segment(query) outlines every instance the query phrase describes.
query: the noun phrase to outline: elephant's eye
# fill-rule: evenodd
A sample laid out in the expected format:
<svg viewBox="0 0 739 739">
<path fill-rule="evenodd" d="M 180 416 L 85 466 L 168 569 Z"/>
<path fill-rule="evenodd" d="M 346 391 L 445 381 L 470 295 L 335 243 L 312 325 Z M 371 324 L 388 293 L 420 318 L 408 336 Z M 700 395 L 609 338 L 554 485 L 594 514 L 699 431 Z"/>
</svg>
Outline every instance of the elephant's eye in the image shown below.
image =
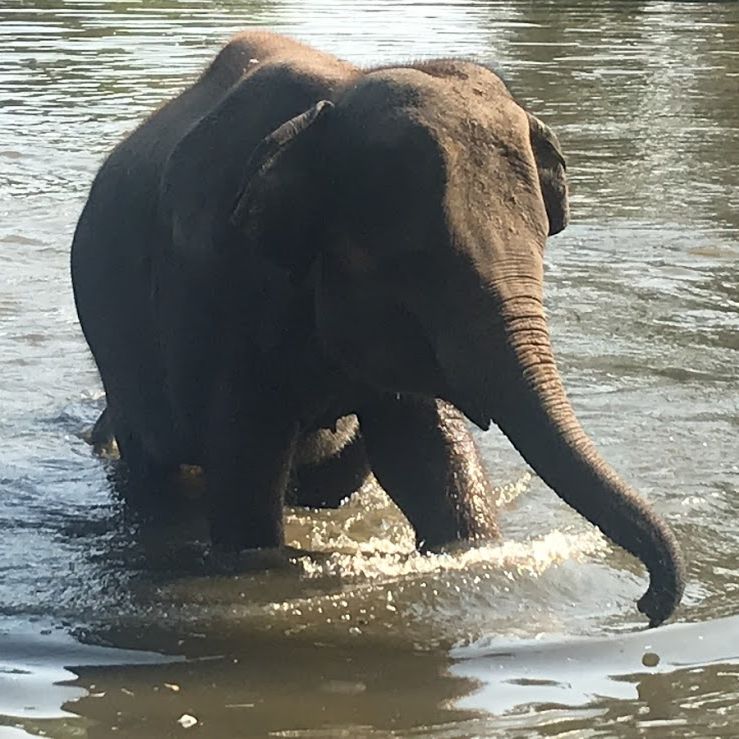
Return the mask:
<svg viewBox="0 0 739 739">
<path fill-rule="evenodd" d="M 324 249 L 326 255 L 330 262 L 341 270 L 345 275 L 350 275 L 354 278 L 372 278 L 375 273 L 377 265 L 377 258 L 372 252 L 369 245 L 371 242 L 359 239 L 353 234 L 347 234 L 346 230 L 333 228 L 330 233 Z"/>
<path fill-rule="evenodd" d="M 366 274 L 373 271 L 375 264 L 367 248 L 355 240 L 345 239 L 342 243 L 339 256 L 345 268 L 354 274 Z"/>
</svg>

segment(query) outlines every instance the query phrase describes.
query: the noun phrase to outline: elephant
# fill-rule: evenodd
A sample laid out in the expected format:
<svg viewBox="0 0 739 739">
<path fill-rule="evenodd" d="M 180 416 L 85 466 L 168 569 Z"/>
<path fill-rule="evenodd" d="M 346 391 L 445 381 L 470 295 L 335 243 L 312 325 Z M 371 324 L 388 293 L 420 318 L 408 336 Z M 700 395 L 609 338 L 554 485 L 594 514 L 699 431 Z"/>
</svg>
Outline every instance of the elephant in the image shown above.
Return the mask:
<svg viewBox="0 0 739 739">
<path fill-rule="evenodd" d="M 456 541 L 480 541 L 498 535 L 491 486 L 467 421 L 484 430 L 495 423 L 544 482 L 617 545 L 641 560 L 651 579 L 637 606 L 655 626 L 671 616 L 683 595 L 685 565 L 673 532 L 651 507 L 606 464 L 576 419 L 555 362 L 542 297 L 544 247 L 547 237 L 563 230 L 570 219 L 564 159 L 555 133 L 517 101 L 494 70 L 469 60 L 440 59 L 362 69 L 288 38 L 257 29 L 234 36 L 190 87 L 158 109 L 112 151 L 95 178 L 74 235 L 70 265 L 77 311 L 106 393 L 105 423 L 130 471 L 152 480 L 184 464 L 202 465 L 206 478 L 212 542 L 227 551 L 283 545 L 282 516 L 286 493 L 296 479 L 298 502 L 330 505 L 371 473 L 411 522 L 420 549 L 434 549 Z"/>
</svg>

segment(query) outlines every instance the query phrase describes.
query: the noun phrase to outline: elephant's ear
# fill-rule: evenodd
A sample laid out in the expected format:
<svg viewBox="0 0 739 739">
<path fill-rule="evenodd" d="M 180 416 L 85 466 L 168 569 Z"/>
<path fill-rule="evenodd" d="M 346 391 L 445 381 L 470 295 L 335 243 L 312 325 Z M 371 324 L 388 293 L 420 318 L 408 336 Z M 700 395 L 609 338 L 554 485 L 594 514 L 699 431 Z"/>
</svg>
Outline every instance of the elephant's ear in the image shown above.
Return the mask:
<svg viewBox="0 0 739 739">
<path fill-rule="evenodd" d="M 540 185 L 549 222 L 549 235 L 557 234 L 565 228 L 569 220 L 569 209 L 567 184 L 565 172 L 566 164 L 557 138 L 553 131 L 533 115 L 528 114 L 530 138 L 532 148 L 537 166 Z"/>
<path fill-rule="evenodd" d="M 231 223 L 240 231 L 248 235 L 255 249 L 271 260 L 293 273 L 303 273 L 316 255 L 317 246 L 312 222 L 315 218 L 318 184 L 311 181 L 315 174 L 315 163 L 327 115 L 333 108 L 333 103 L 323 99 L 309 109 L 282 124 L 259 143 L 250 155 L 231 215 Z"/>
</svg>

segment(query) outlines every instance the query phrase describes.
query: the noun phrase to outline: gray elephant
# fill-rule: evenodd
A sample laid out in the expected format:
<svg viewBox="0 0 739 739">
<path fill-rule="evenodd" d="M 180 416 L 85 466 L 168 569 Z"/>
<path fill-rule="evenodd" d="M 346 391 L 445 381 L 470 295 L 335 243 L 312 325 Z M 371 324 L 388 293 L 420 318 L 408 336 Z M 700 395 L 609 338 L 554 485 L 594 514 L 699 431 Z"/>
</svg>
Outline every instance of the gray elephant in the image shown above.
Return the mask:
<svg viewBox="0 0 739 739">
<path fill-rule="evenodd" d="M 289 480 L 297 480 L 299 502 L 331 503 L 358 484 L 369 469 L 415 527 L 419 547 L 437 547 L 453 540 L 486 538 L 496 534 L 488 481 L 463 415 L 483 429 L 496 422 L 539 476 L 566 502 L 648 567 L 651 585 L 638 604 L 654 626 L 672 614 L 683 593 L 683 564 L 674 536 L 664 522 L 601 459 L 573 415 L 553 358 L 541 296 L 545 238 L 565 228 L 568 216 L 564 161 L 554 133 L 520 105 L 493 71 L 468 61 L 442 60 L 362 70 L 279 35 L 249 31 L 231 40 L 194 84 L 153 114 L 112 152 L 95 179 L 73 240 L 72 273 L 77 310 L 107 393 L 106 421 L 132 474 L 152 480 L 186 463 L 205 468 L 214 544 L 230 549 L 282 545 L 282 511 Z"/>
</svg>

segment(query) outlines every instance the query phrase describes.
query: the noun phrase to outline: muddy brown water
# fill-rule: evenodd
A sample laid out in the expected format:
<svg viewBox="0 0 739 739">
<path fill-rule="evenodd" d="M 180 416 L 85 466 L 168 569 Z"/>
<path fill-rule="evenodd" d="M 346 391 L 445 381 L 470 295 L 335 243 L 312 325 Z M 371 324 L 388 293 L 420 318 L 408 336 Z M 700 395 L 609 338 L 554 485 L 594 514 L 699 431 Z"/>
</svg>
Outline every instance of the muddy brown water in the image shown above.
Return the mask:
<svg viewBox="0 0 739 739">
<path fill-rule="evenodd" d="M 739 443 L 739 239 L 739 3 L 387 1 L 255 2 L 1 0 L 0 28 L 0 736 L 286 736 L 739 736 Z M 202 559 L 204 527 L 194 497 L 165 519 L 130 515 L 117 500 L 106 467 L 79 437 L 102 405 L 100 388 L 74 314 L 68 274 L 70 237 L 92 177 L 106 152 L 143 114 L 189 81 L 229 35 L 250 24 L 281 30 L 360 63 L 445 55 L 469 55 L 497 64 L 519 96 L 558 132 L 567 153 L 573 193 L 573 225 L 548 243 L 547 298 L 556 349 L 576 410 L 606 456 L 672 522 L 690 563 L 686 598 L 673 624 L 648 632 L 633 603 L 646 586 L 644 572 L 556 499 L 528 470 L 496 430 L 480 437 L 491 473 L 503 492 L 501 544 L 427 557 L 413 555 L 408 528 L 380 492 L 369 487 L 336 512 L 290 511 L 287 529 L 293 553 L 245 557 L 236 570 Z M 177 722 L 186 713 L 198 722 L 189 730 Z"/>
</svg>

